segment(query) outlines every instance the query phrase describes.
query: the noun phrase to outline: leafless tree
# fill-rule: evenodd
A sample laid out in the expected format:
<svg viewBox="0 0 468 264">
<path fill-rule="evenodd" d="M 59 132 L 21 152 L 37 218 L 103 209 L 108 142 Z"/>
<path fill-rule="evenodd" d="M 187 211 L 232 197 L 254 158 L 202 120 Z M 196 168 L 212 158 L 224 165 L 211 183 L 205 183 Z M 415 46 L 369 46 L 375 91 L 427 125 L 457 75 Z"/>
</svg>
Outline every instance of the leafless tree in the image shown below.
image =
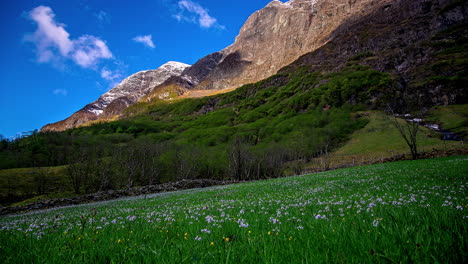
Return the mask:
<svg viewBox="0 0 468 264">
<path fill-rule="evenodd" d="M 67 168 L 67 174 L 69 178 L 75 193 L 78 194 L 81 192 L 81 189 L 87 181 L 91 170 L 90 162 L 86 159 L 88 159 L 86 151 L 82 148 L 72 157 Z"/>
<path fill-rule="evenodd" d="M 233 142 L 230 147 L 229 154 L 229 173 L 231 178 L 235 179 L 239 181 L 249 179 L 252 169 L 250 165 L 251 155 L 247 144 L 240 138 L 236 138 Z"/>
<path fill-rule="evenodd" d="M 51 173 L 51 172 L 50 168 L 46 167 L 39 167 L 35 169 L 34 174 L 34 186 L 36 190 L 37 194 L 41 195 L 46 193 L 47 192 L 48 184 L 48 179 Z"/>
<path fill-rule="evenodd" d="M 420 131 L 420 126 L 418 121 L 421 120 L 424 115 L 428 110 L 426 109 L 420 108 L 417 110 L 412 112 L 411 117 L 414 119 L 410 120 L 403 119 L 397 118 L 399 117 L 392 108 L 388 105 L 387 107 L 388 111 L 391 115 L 390 119 L 392 123 L 406 143 L 410 149 L 411 154 L 414 161 L 418 158 L 418 143 L 417 138 Z"/>
</svg>

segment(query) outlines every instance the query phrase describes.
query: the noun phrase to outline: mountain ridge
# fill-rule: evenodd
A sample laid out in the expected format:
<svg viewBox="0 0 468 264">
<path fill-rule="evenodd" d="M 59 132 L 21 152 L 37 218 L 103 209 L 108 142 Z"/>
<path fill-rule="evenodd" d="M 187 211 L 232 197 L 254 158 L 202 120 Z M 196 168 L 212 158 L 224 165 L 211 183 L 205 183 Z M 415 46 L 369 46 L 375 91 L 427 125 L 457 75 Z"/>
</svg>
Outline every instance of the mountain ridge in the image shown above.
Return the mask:
<svg viewBox="0 0 468 264">
<path fill-rule="evenodd" d="M 41 130 L 42 132 L 61 131 L 79 126 L 100 119 L 111 119 L 122 113 L 122 111 L 130 105 L 135 103 L 150 91 L 154 87 L 173 76 L 179 75 L 190 65 L 178 62 L 169 61 L 155 70 L 147 70 L 138 72 L 127 77 L 123 81 L 107 92 L 102 95 L 95 101 L 87 105 L 80 110 L 76 112 L 66 119 L 52 124 L 45 125 Z"/>
<path fill-rule="evenodd" d="M 326 43 L 326 37 L 347 18 L 354 15 L 360 16 L 364 13 L 372 11 L 374 7 L 393 0 L 383 0 L 379 1 L 367 0 L 340 1 L 324 0 L 293 0 L 286 2 L 275 0 L 269 3 L 263 8 L 253 13 L 247 20 L 240 30 L 233 44 L 220 51 L 208 55 L 200 59 L 193 65 L 187 68 L 179 75 L 174 75 L 148 90 L 148 93 L 141 97 L 141 101 L 146 102 L 156 99 L 169 100 L 184 94 L 191 95 L 187 91 L 208 90 L 224 90 L 229 91 L 248 83 L 253 83 L 269 77 L 304 54 L 314 50 Z M 99 117 L 83 112 L 81 116 L 71 117 L 67 125 L 46 125 L 42 131 L 57 131 L 75 127 L 91 121 L 111 119 L 122 114 L 123 109 L 136 102 L 122 98 L 109 105 L 109 110 Z M 103 109 L 97 108 L 98 113 Z M 55 127 L 61 129 L 51 129 Z"/>
</svg>

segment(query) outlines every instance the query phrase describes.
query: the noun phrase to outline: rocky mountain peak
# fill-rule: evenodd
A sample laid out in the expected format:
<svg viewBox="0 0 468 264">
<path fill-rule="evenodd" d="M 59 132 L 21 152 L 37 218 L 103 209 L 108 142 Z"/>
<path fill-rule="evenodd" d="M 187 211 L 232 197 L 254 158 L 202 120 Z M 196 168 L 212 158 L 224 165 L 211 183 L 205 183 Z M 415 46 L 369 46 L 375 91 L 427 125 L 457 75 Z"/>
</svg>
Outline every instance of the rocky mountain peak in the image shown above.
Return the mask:
<svg viewBox="0 0 468 264">
<path fill-rule="evenodd" d="M 317 49 L 328 42 L 330 34 L 343 23 L 355 16 L 361 16 L 372 11 L 376 7 L 392 0 L 292 0 L 285 2 L 274 0 L 264 8 L 252 14 L 241 29 L 233 44 L 221 51 L 223 58 L 217 66 L 197 85 L 192 88 L 197 90 L 212 89 L 225 89 L 236 88 L 248 83 L 256 82 L 275 74 L 278 70 L 294 61 L 302 55 Z"/>
<path fill-rule="evenodd" d="M 89 104 L 68 118 L 62 121 L 44 126 L 40 131 L 61 131 L 79 126 L 91 121 L 103 118 L 108 118 L 122 114 L 123 110 L 129 106 L 135 103 L 148 93 L 155 87 L 159 85 L 171 77 L 181 75 L 184 70 L 191 66 L 190 65 L 178 62 L 171 61 L 161 65 L 157 70 L 148 70 L 138 72 L 124 79 L 121 83 L 102 95 L 95 101 Z"/>
</svg>

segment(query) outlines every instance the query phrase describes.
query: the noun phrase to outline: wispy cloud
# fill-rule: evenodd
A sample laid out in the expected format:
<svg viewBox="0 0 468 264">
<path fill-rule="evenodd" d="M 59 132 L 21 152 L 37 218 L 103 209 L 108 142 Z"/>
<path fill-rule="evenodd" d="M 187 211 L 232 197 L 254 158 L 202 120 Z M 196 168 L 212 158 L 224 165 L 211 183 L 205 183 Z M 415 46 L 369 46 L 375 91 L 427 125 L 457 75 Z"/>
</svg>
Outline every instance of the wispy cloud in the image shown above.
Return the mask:
<svg viewBox="0 0 468 264">
<path fill-rule="evenodd" d="M 46 6 L 39 6 L 29 12 L 29 18 L 37 24 L 37 29 L 34 33 L 26 35 L 24 39 L 29 42 L 32 42 L 36 47 L 37 59 L 39 63 L 52 63 L 61 60 L 71 60 L 78 65 L 84 68 L 90 68 L 95 69 L 102 60 L 113 59 L 113 55 L 105 42 L 97 37 L 89 35 L 85 35 L 81 36 L 77 39 L 71 39 L 69 34 L 65 29 L 65 25 L 60 23 L 55 20 L 55 15 L 52 9 Z"/>
<path fill-rule="evenodd" d="M 217 19 L 209 15 L 209 10 L 197 3 L 189 0 L 180 0 L 178 3 L 179 13 L 175 14 L 173 17 L 179 21 L 184 21 L 197 24 L 203 28 L 210 28 L 214 27 L 220 29 L 225 29 L 225 27 L 217 22 Z"/>
<path fill-rule="evenodd" d="M 152 39 L 152 35 L 147 35 L 143 36 L 138 36 L 134 38 L 133 37 L 133 41 L 144 44 L 144 45 L 153 49 L 155 48 L 155 45 Z"/>
<path fill-rule="evenodd" d="M 122 75 L 120 71 L 116 71 L 110 70 L 106 68 L 103 68 L 101 71 L 101 77 L 105 80 L 109 82 L 111 87 L 112 87 L 118 84 L 122 80 L 124 76 Z"/>
<path fill-rule="evenodd" d="M 68 95 L 68 91 L 64 89 L 57 89 L 53 91 L 54 96 L 55 95 L 59 95 L 66 96 Z"/>
<path fill-rule="evenodd" d="M 109 24 L 111 23 L 111 16 L 106 12 L 102 10 L 100 10 L 100 11 L 94 14 L 94 15 L 99 21 L 104 23 Z"/>
</svg>

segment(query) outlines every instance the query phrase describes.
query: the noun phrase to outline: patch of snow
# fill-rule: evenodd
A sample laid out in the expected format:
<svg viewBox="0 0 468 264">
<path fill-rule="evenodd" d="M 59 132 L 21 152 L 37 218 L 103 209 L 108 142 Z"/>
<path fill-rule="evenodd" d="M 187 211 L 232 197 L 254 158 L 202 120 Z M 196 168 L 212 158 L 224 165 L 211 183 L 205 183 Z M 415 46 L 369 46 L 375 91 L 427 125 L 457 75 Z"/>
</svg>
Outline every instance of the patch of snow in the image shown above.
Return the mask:
<svg viewBox="0 0 468 264">
<path fill-rule="evenodd" d="M 103 112 L 103 110 L 95 109 L 91 109 L 87 111 L 90 112 L 98 116 L 102 114 Z"/>
<path fill-rule="evenodd" d="M 119 84 L 104 94 L 96 101 L 90 104 L 88 111 L 97 115 L 101 115 L 106 107 L 113 101 L 118 98 L 129 96 L 137 100 L 141 98 L 149 92 L 155 87 L 161 84 L 172 76 L 180 76 L 184 70 L 190 66 L 190 65 L 183 63 L 173 61 L 169 61 L 155 70 L 140 71 L 126 78 Z"/>
</svg>

